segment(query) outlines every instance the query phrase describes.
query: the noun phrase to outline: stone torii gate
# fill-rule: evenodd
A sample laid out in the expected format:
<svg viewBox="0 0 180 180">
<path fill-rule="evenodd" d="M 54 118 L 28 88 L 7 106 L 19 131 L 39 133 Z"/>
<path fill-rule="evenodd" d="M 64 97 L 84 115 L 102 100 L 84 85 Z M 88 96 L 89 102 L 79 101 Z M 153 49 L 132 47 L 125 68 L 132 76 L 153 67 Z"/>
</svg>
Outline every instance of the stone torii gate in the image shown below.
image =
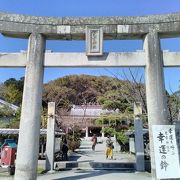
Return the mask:
<svg viewBox="0 0 180 180">
<path fill-rule="evenodd" d="M 43 72 L 44 67 L 145 67 L 148 116 L 151 150 L 151 161 L 153 178 L 155 175 L 155 166 L 152 139 L 152 125 L 163 124 L 168 124 L 166 99 L 163 72 L 163 67 L 167 67 L 180 66 L 180 53 L 166 52 L 162 52 L 160 46 L 160 38 L 167 37 L 176 37 L 180 35 L 180 13 L 163 15 L 157 15 L 137 17 L 61 17 L 57 18 L 28 16 L 13 14 L 0 13 L 0 33 L 6 36 L 20 38 L 29 38 L 28 49 L 27 53 L 0 53 L 0 67 L 26 67 L 25 76 L 25 81 L 23 97 L 19 139 L 16 164 L 15 180 L 33 180 L 37 178 L 36 170 L 38 159 L 40 123 L 40 113 L 42 98 Z M 44 53 L 46 40 L 52 39 L 61 40 L 86 40 L 87 44 L 87 53 Z M 144 39 L 144 51 L 140 52 L 124 53 L 103 53 L 102 46 L 104 40 L 114 40 L 117 39 Z"/>
</svg>

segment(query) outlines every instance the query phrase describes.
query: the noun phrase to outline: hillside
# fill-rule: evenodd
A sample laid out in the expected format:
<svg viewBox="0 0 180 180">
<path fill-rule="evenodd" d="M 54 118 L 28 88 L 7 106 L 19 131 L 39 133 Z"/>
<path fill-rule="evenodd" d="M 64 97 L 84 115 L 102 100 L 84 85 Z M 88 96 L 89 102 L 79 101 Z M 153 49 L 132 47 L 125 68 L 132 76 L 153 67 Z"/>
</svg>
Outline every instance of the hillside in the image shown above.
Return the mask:
<svg viewBox="0 0 180 180">
<path fill-rule="evenodd" d="M 126 110 L 132 110 L 134 102 L 141 102 L 143 106 L 143 111 L 146 115 L 147 113 L 145 94 L 145 89 L 144 84 L 140 84 L 140 83 L 121 80 L 113 77 L 105 76 L 76 75 L 72 75 L 59 78 L 48 83 L 44 84 L 43 91 L 43 107 L 47 107 L 47 102 L 55 101 L 58 108 L 64 108 L 69 111 L 73 104 L 80 105 L 90 103 L 96 103 L 101 104 L 105 108 L 114 110 L 118 108 L 122 113 Z M 24 76 L 18 80 L 14 78 L 10 78 L 0 85 L 0 95 L 4 100 L 8 102 L 16 105 L 21 107 L 23 90 L 24 80 Z M 167 93 L 168 105 L 170 117 L 170 121 L 178 119 L 179 108 L 180 104 L 180 90 L 171 94 Z"/>
<path fill-rule="evenodd" d="M 132 105 L 134 101 L 139 101 L 143 102 L 145 99 L 144 86 L 141 84 L 135 84 L 130 82 L 117 79 L 112 77 L 106 76 L 100 76 L 78 75 L 70 75 L 72 76 L 67 76 L 59 78 L 44 85 L 43 100 L 44 103 L 47 104 L 47 102 L 54 101 L 56 102 L 57 107 L 64 108 L 70 108 L 74 104 L 78 105 L 90 103 L 95 103 L 102 104 L 106 108 L 112 109 L 116 109 L 116 108 L 124 110 Z"/>
</svg>

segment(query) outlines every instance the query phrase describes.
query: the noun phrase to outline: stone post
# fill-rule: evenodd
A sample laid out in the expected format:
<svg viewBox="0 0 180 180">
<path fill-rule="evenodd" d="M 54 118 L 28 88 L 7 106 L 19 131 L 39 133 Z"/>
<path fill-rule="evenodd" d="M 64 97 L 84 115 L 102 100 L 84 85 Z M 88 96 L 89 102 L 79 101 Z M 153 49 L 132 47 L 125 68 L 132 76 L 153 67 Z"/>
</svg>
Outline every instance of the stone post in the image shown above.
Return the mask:
<svg viewBox="0 0 180 180">
<path fill-rule="evenodd" d="M 29 38 L 28 50 L 27 59 L 27 65 L 26 67 L 25 78 L 23 96 L 21 116 L 19 138 L 18 143 L 17 156 L 16 163 L 15 180 L 33 180 L 37 178 L 37 170 L 39 150 L 40 123 L 40 118 L 42 103 L 42 96 L 43 74 L 43 62 L 44 58 L 45 38 L 40 34 L 31 34 Z"/>
<path fill-rule="evenodd" d="M 144 42 L 144 49 L 146 53 L 146 66 L 145 70 L 146 80 L 146 90 L 147 104 L 148 114 L 149 136 L 150 140 L 151 158 L 151 170 L 153 179 L 157 178 L 156 177 L 155 165 L 154 152 L 153 142 L 152 129 L 152 125 L 163 125 L 168 124 L 167 102 L 166 101 L 165 87 L 164 83 L 163 66 L 162 55 L 160 47 L 160 41 L 158 35 L 158 34 L 155 30 L 151 30 L 145 37 Z"/>
<path fill-rule="evenodd" d="M 49 102 L 48 105 L 48 115 L 47 130 L 47 134 L 46 151 L 46 170 L 49 171 L 53 171 L 54 167 L 54 157 L 55 141 L 55 102 Z"/>
<path fill-rule="evenodd" d="M 136 170 L 139 171 L 144 171 L 145 169 L 144 152 L 144 146 L 143 129 L 143 124 L 141 119 L 139 118 L 142 114 L 142 104 L 139 102 L 134 102 L 134 121 L 135 137 L 135 145 L 136 161 Z"/>
<path fill-rule="evenodd" d="M 136 116 L 134 121 L 135 137 L 135 145 L 136 161 L 136 170 L 139 171 L 144 171 L 145 169 L 144 153 L 144 146 L 143 131 L 143 126 L 142 122 L 138 116 Z"/>
<path fill-rule="evenodd" d="M 103 129 L 104 131 L 104 126 L 102 126 L 102 138 L 106 137 L 104 136 L 104 132 Z"/>
<path fill-rule="evenodd" d="M 86 132 L 85 139 L 88 139 L 88 126 L 86 126 Z"/>
</svg>

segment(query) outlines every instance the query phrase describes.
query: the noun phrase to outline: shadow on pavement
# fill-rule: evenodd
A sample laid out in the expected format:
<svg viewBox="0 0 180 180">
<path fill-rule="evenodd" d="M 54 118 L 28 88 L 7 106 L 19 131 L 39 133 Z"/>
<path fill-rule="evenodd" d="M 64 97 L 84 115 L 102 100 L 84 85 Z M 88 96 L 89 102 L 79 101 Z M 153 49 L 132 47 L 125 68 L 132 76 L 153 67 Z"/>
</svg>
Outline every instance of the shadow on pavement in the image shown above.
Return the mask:
<svg viewBox="0 0 180 180">
<path fill-rule="evenodd" d="M 79 149 L 87 149 L 91 150 L 91 147 L 79 147 Z"/>
<path fill-rule="evenodd" d="M 82 157 L 79 155 L 72 155 L 74 156 L 69 156 L 68 159 L 68 161 L 76 161 L 80 158 Z"/>
<path fill-rule="evenodd" d="M 71 176 L 62 178 L 54 179 L 52 180 L 78 180 L 92 177 L 96 177 L 99 178 L 97 177 L 103 175 L 107 174 L 111 174 L 113 172 L 111 171 L 87 171 L 83 170 L 75 173 L 87 173 L 85 174 L 81 174 L 76 176 L 75 174 L 75 176 Z"/>
</svg>

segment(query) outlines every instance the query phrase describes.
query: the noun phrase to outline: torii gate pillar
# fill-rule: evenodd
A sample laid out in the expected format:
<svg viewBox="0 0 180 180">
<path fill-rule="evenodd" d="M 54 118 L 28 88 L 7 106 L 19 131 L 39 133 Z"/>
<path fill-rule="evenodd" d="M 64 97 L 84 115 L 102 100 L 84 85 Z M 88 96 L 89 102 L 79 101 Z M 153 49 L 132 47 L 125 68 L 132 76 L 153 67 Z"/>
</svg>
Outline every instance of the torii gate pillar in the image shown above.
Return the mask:
<svg viewBox="0 0 180 180">
<path fill-rule="evenodd" d="M 40 34 L 31 34 L 29 38 L 28 50 L 27 63 L 25 75 L 25 79 L 23 96 L 22 107 L 20 126 L 19 139 L 18 147 L 17 154 L 16 167 L 15 176 L 14 180 L 33 180 L 37 178 L 37 164 L 39 152 L 39 147 L 40 125 L 40 116 L 42 104 L 42 96 L 43 74 L 43 69 L 44 53 L 45 41 L 44 37 Z"/>
<path fill-rule="evenodd" d="M 151 166 L 152 178 L 155 178 L 156 176 L 155 160 L 154 153 L 153 139 L 152 132 L 152 125 L 163 125 L 168 124 L 168 118 L 167 103 L 166 98 L 164 81 L 163 68 L 163 64 L 162 55 L 160 47 L 160 41 L 158 35 L 158 34 L 155 30 L 153 31 L 148 33 L 145 38 L 144 41 L 144 48 L 146 55 L 146 65 L 145 69 L 146 81 L 146 93 L 147 103 L 148 115 L 149 137 L 150 141 L 151 157 Z"/>
</svg>

